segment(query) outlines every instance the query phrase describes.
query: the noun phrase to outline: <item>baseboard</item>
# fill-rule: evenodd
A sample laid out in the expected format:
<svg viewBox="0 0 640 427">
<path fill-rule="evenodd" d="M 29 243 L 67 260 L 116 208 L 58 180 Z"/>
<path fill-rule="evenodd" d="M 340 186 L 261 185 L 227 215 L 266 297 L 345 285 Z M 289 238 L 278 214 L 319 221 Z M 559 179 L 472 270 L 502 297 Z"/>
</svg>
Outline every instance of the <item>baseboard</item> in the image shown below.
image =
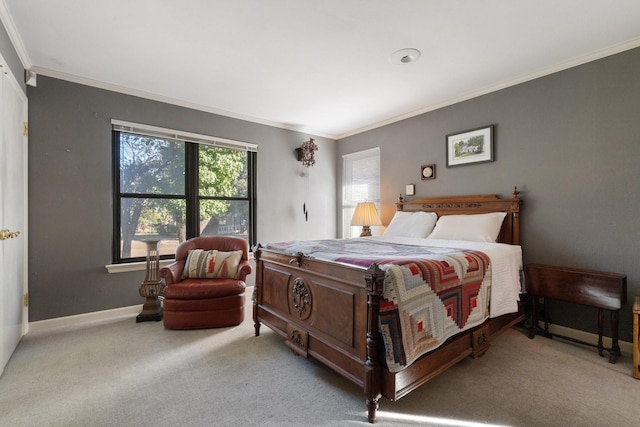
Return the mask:
<svg viewBox="0 0 640 427">
<path fill-rule="evenodd" d="M 567 337 L 596 345 L 598 341 L 598 335 L 596 334 L 574 329 L 558 325 L 550 324 L 549 327 L 549 332 Z M 631 342 L 619 341 L 619 345 L 621 350 L 624 355 L 631 355 L 633 350 L 633 345 Z M 606 348 L 610 348 L 612 344 L 612 341 L 610 337 L 603 336 L 603 344 Z"/>
<path fill-rule="evenodd" d="M 139 314 L 142 309 L 142 304 L 132 306 L 81 314 L 50 319 L 32 322 L 29 323 L 29 331 L 39 331 L 64 326 L 76 325 L 89 322 L 113 320 L 122 317 L 127 317 Z M 595 334 L 558 325 L 550 324 L 548 329 L 551 333 L 565 336 L 573 339 L 596 344 L 599 337 Z M 632 354 L 633 346 L 632 342 L 618 341 L 623 354 Z M 611 338 L 604 336 L 603 341 L 605 347 L 611 347 Z"/>
<path fill-rule="evenodd" d="M 27 332 L 39 331 L 59 327 L 83 324 L 84 323 L 99 321 L 108 321 L 139 314 L 142 310 L 143 304 L 87 313 L 56 318 L 48 319 L 40 321 L 29 322 Z M 248 295 L 247 299 L 251 298 L 253 287 L 248 284 L 244 293 Z"/>
<path fill-rule="evenodd" d="M 69 316 L 55 318 L 39 321 L 29 322 L 28 329 L 29 332 L 38 331 L 65 326 L 76 325 L 90 322 L 114 320 L 120 318 L 139 314 L 142 309 L 142 304 L 131 306 L 118 308 Z"/>
</svg>

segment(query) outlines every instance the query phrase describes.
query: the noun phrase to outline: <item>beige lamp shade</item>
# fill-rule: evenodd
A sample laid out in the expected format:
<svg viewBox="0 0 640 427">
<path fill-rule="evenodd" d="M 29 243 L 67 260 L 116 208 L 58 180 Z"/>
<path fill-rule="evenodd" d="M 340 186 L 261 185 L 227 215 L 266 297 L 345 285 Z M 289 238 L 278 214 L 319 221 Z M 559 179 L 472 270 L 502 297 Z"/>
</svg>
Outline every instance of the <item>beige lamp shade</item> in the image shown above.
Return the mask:
<svg viewBox="0 0 640 427">
<path fill-rule="evenodd" d="M 351 226 L 364 226 L 360 237 L 371 236 L 370 226 L 378 226 L 382 224 L 375 205 L 373 202 L 364 202 L 357 205 L 351 221 Z"/>
</svg>

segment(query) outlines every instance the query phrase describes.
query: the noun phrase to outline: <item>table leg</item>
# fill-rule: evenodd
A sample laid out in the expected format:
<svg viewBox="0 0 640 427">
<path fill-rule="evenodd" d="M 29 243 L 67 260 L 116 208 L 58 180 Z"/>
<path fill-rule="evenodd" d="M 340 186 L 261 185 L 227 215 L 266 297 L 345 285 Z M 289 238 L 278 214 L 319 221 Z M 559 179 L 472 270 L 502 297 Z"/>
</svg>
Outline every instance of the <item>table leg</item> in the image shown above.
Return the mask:
<svg viewBox="0 0 640 427">
<path fill-rule="evenodd" d="M 543 298 L 543 308 L 544 322 L 544 326 L 545 336 L 548 338 L 553 338 L 553 337 L 549 332 L 549 325 L 550 321 L 549 310 L 549 299 L 545 298 Z"/>
<path fill-rule="evenodd" d="M 618 334 L 619 320 L 618 311 L 614 310 L 611 313 L 612 342 L 612 346 L 609 355 L 609 363 L 615 364 L 617 360 L 617 356 L 621 356 L 622 355 L 618 340 Z"/>
<path fill-rule="evenodd" d="M 532 307 L 531 320 L 530 330 L 528 338 L 532 339 L 534 338 L 536 334 L 537 324 L 537 297 L 533 295 L 531 299 L 532 303 Z"/>
<path fill-rule="evenodd" d="M 604 313 L 603 309 L 598 309 L 598 344 L 597 346 L 599 354 L 602 358 L 604 349 L 603 342 L 603 331 L 604 317 Z"/>
<path fill-rule="evenodd" d="M 634 310 L 633 319 L 633 377 L 640 380 L 640 318 L 640 313 Z M 636 296 L 636 303 L 640 300 Z"/>
</svg>

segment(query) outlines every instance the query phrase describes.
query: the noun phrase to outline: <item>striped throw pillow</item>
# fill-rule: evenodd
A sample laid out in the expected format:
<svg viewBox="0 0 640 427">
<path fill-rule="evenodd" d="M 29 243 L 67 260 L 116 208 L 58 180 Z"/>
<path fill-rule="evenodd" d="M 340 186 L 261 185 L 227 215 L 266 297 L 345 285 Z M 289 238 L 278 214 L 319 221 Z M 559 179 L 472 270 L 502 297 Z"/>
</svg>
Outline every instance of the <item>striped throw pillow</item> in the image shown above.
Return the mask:
<svg viewBox="0 0 640 427">
<path fill-rule="evenodd" d="M 223 252 L 216 250 L 208 250 L 197 249 L 189 251 L 182 274 L 182 278 L 237 278 L 238 266 L 242 257 L 243 251 Z"/>
</svg>

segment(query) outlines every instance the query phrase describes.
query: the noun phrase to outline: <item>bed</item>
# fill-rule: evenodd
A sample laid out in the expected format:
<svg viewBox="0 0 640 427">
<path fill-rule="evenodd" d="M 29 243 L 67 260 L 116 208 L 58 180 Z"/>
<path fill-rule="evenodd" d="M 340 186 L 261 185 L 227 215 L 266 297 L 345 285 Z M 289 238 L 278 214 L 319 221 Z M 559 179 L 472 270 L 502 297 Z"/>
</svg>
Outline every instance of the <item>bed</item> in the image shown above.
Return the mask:
<svg viewBox="0 0 640 427">
<path fill-rule="evenodd" d="M 369 422 L 375 422 L 379 399 L 383 396 L 394 402 L 468 356 L 478 357 L 486 352 L 493 336 L 525 319 L 524 306 L 519 300 L 522 259 L 520 247 L 520 213 L 522 202 L 516 187 L 511 198 L 486 195 L 444 197 L 398 201 L 396 215 L 382 238 L 336 239 L 341 248 L 359 247 L 361 240 L 365 250 L 358 253 L 334 253 L 319 246 L 321 242 L 282 242 L 255 247 L 256 281 L 253 297 L 253 314 L 256 337 L 263 323 L 282 336 L 289 348 L 297 355 L 315 358 L 364 389 Z M 420 314 L 431 310 L 413 308 L 415 316 L 397 315 L 393 297 L 413 290 L 412 285 L 401 289 L 391 276 L 394 270 L 400 279 L 412 284 L 405 274 L 430 263 L 447 266 L 462 279 L 472 275 L 455 265 L 457 259 L 480 276 L 468 280 L 468 288 L 458 291 L 464 298 L 455 298 L 453 303 L 437 292 L 447 319 L 443 328 L 447 332 L 437 340 L 431 336 L 431 347 L 424 345 L 423 324 L 429 325 L 431 317 Z M 502 216 L 495 233 L 497 243 L 472 243 L 466 248 L 458 238 L 448 244 L 437 231 L 444 218 L 451 222 L 488 217 L 493 215 Z M 429 231 L 429 244 L 416 243 L 428 236 L 408 237 L 390 232 L 401 212 L 403 218 L 426 215 L 437 218 L 436 228 Z M 399 319 L 421 333 L 406 332 L 398 341 L 394 334 L 401 329 Z M 432 252 L 451 252 L 452 259 L 431 261 Z M 505 281 L 509 296 L 506 305 L 495 302 L 505 297 L 498 284 Z M 509 254 L 511 261 L 498 261 L 494 252 Z M 368 252 L 371 246 L 382 246 L 383 256 Z M 501 276 L 506 264 L 511 272 L 506 278 Z M 409 349 L 407 342 L 418 345 L 419 349 Z M 404 249 L 404 245 L 412 247 L 419 255 Z"/>
</svg>

